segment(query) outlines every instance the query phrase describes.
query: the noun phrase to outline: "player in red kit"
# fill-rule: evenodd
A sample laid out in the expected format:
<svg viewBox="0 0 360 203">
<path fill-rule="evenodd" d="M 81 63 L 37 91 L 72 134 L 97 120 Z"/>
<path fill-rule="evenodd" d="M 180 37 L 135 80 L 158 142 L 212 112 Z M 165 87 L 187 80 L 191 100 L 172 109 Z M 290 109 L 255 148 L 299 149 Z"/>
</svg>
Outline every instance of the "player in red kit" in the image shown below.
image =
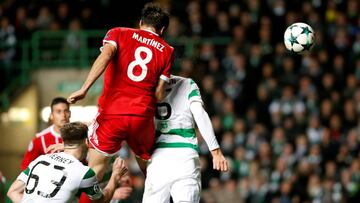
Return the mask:
<svg viewBox="0 0 360 203">
<path fill-rule="evenodd" d="M 21 170 L 25 170 L 29 164 L 31 162 L 37 158 L 38 156 L 43 155 L 47 153 L 46 149 L 51 145 L 55 144 L 62 143 L 62 139 L 60 135 L 60 129 L 63 125 L 68 123 L 71 115 L 69 107 L 69 104 L 66 99 L 61 97 L 58 97 L 53 99 L 50 105 L 51 109 L 50 120 L 52 123 L 52 125 L 40 132 L 36 134 L 36 137 L 32 139 L 28 147 L 28 149 L 25 153 L 23 160 L 21 164 Z"/>
<path fill-rule="evenodd" d="M 154 142 L 154 117 L 156 100 L 160 101 L 164 95 L 165 84 L 169 79 L 170 75 L 170 71 L 174 58 L 173 48 L 166 43 L 161 37 L 169 23 L 169 15 L 154 3 L 146 4 L 142 12 L 139 29 L 126 28 L 120 27 L 109 30 L 104 38 L 101 53 L 95 61 L 90 71 L 88 76 L 81 89 L 71 94 L 68 98 L 68 102 L 73 103 L 85 97 L 88 90 L 101 74 L 105 71 L 103 92 L 98 101 L 99 109 L 98 115 L 90 130 L 89 138 L 91 147 L 95 149 L 89 149 L 89 165 L 96 173 L 99 181 L 103 178 L 104 170 L 110 159 L 110 157 L 120 150 L 121 142 L 125 140 L 136 155 L 140 167 L 145 174 L 146 166 L 146 160 L 150 159 L 150 155 Z"/>
</svg>

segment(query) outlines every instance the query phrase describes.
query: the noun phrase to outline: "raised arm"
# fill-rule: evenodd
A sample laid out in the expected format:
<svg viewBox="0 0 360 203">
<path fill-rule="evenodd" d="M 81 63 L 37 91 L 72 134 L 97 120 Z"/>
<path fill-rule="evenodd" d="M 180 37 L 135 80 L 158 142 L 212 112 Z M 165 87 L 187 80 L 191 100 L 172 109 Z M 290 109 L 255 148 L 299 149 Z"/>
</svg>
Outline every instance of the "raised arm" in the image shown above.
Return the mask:
<svg viewBox="0 0 360 203">
<path fill-rule="evenodd" d="M 105 70 L 107 66 L 116 52 L 116 47 L 108 43 L 107 43 L 102 47 L 102 51 L 101 53 L 97 58 L 92 66 L 92 67 L 81 89 L 71 94 L 67 99 L 68 102 L 72 104 L 77 102 L 77 101 L 82 99 L 86 96 L 87 92 L 93 84 L 100 76 Z"/>
<path fill-rule="evenodd" d="M 99 203 L 106 202 L 110 202 L 116 189 L 117 187 L 118 189 L 118 185 L 122 176 L 127 173 L 127 169 L 125 165 L 125 161 L 119 158 L 117 158 L 113 164 L 113 169 L 111 177 L 108 183 L 104 189 L 102 190 L 102 194 L 101 198 L 97 200 L 93 200 L 92 202 Z"/>
<path fill-rule="evenodd" d="M 200 102 L 195 101 L 190 103 L 190 109 L 201 134 L 207 144 L 209 149 L 211 152 L 213 159 L 213 169 L 221 171 L 227 171 L 228 169 L 228 163 L 223 155 L 215 136 L 211 122 L 211 121 L 201 102 Z"/>
</svg>

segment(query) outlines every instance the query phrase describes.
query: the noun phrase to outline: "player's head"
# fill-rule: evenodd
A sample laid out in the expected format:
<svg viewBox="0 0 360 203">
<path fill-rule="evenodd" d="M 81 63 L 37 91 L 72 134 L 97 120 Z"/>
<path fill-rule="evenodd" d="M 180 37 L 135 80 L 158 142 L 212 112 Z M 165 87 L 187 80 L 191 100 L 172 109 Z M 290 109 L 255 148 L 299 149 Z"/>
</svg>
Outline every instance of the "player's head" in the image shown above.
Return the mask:
<svg viewBox="0 0 360 203">
<path fill-rule="evenodd" d="M 51 109 L 50 118 L 49 118 L 52 124 L 53 123 L 55 127 L 55 128 L 60 129 L 64 124 L 69 123 L 70 118 L 71 114 L 70 109 L 70 105 L 65 98 L 59 97 L 57 97 L 53 99 L 50 105 Z"/>
<path fill-rule="evenodd" d="M 163 10 L 160 6 L 154 3 L 147 3 L 144 7 L 142 11 L 141 19 L 140 23 L 141 27 L 143 25 L 149 26 L 154 28 L 159 35 L 161 35 L 165 31 L 169 24 L 169 14 Z"/>
<path fill-rule="evenodd" d="M 80 122 L 71 122 L 73 123 L 68 123 L 63 126 L 60 130 L 60 134 L 63 140 L 65 150 L 66 149 L 77 149 L 81 150 L 82 155 L 86 155 L 87 151 L 87 141 L 88 129 L 87 125 L 84 124 Z"/>
</svg>

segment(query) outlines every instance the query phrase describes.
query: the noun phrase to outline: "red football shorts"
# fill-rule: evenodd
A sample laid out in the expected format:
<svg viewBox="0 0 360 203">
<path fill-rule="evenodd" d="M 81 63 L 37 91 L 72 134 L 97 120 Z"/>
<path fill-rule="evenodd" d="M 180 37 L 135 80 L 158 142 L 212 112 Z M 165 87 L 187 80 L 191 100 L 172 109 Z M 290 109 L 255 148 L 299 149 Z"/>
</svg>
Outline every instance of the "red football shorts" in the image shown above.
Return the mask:
<svg viewBox="0 0 360 203">
<path fill-rule="evenodd" d="M 91 199 L 87 196 L 85 192 L 84 192 L 82 193 L 81 193 L 78 203 L 92 203 Z"/>
<path fill-rule="evenodd" d="M 154 117 L 145 117 L 133 115 L 103 115 L 99 113 L 92 125 L 89 128 L 89 135 L 90 147 L 93 148 L 107 156 L 113 156 L 119 151 L 121 147 L 122 141 L 126 141 L 129 146 L 137 156 L 141 158 L 146 160 L 150 159 L 153 147 L 155 140 Z"/>
</svg>

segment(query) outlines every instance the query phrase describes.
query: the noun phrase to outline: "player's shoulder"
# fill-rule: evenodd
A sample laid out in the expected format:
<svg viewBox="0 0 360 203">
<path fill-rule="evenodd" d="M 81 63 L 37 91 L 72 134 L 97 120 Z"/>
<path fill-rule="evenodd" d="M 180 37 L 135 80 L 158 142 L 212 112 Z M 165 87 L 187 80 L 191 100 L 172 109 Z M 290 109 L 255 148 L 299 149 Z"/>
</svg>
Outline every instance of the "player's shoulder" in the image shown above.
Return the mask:
<svg viewBox="0 0 360 203">
<path fill-rule="evenodd" d="M 112 33 L 122 33 L 126 32 L 125 33 L 129 31 L 134 31 L 137 29 L 126 27 L 112 27 L 114 28 L 110 28 L 107 33 L 107 34 Z"/>
<path fill-rule="evenodd" d="M 35 134 L 37 135 L 35 136 L 36 138 L 47 135 L 47 134 L 51 134 L 51 126 L 48 127 L 41 131 Z"/>
<path fill-rule="evenodd" d="M 174 84 L 181 85 L 186 85 L 190 86 L 192 85 L 196 85 L 195 81 L 191 78 L 188 78 L 180 76 L 175 75 L 171 75 L 170 81 L 170 85 L 176 85 Z"/>
</svg>

